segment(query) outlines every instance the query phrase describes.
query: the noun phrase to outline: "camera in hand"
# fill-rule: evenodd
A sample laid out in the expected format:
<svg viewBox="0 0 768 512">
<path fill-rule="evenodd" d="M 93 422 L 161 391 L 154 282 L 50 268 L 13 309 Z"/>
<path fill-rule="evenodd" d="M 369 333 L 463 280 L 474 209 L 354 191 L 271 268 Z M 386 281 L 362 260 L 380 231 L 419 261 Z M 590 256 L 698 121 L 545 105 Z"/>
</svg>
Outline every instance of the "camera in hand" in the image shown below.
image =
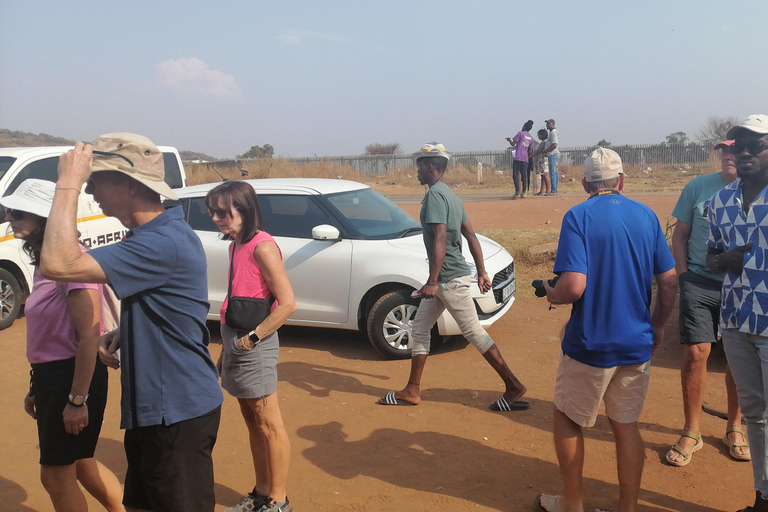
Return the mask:
<svg viewBox="0 0 768 512">
<path fill-rule="evenodd" d="M 531 284 L 535 291 L 535 296 L 540 297 L 546 297 L 546 291 L 544 287 L 544 280 L 538 279 L 540 280 L 534 280 Z M 547 282 L 550 287 L 554 287 L 559 279 L 560 276 L 556 276 L 553 278 L 548 280 Z"/>
</svg>

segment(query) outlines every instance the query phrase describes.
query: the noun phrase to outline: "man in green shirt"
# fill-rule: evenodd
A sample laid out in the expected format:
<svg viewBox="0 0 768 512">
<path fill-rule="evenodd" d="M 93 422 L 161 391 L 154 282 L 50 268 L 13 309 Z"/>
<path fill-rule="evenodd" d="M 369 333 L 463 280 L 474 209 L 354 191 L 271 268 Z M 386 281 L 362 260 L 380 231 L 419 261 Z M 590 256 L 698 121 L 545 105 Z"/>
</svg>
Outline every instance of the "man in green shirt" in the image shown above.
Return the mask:
<svg viewBox="0 0 768 512">
<path fill-rule="evenodd" d="M 460 200 L 442 180 L 450 157 L 442 144 L 430 143 L 425 145 L 415 155 L 419 181 L 429 187 L 420 214 L 425 246 L 428 254 L 429 274 L 427 283 L 413 295 L 420 297 L 421 301 L 412 326 L 413 339 L 411 371 L 408 383 L 403 390 L 389 393 L 378 401 L 383 405 L 416 405 L 420 403 L 420 383 L 430 346 L 430 330 L 446 308 L 456 321 L 466 339 L 475 346 L 504 381 L 506 389 L 504 395 L 490 406 L 492 410 L 501 411 L 523 410 L 530 407 L 530 403 L 519 400 L 527 390 L 511 371 L 497 346 L 480 324 L 470 290 L 471 282 L 471 271 L 462 254 L 462 236 L 466 238 L 477 269 L 477 285 L 484 294 L 491 289 L 491 280 L 485 270 L 482 249 Z"/>
<path fill-rule="evenodd" d="M 730 150 L 734 140 L 726 140 L 713 147 L 720 152 L 721 172 L 696 177 L 686 185 L 672 213 L 677 220 L 672 237 L 672 251 L 675 259 L 680 291 L 679 308 L 679 326 L 683 348 L 681 379 L 685 423 L 678 442 L 668 451 L 665 458 L 668 464 L 679 467 L 687 465 L 691 460 L 694 453 L 703 447 L 701 435 L 700 419 L 707 376 L 707 361 L 711 351 L 712 344 L 716 342 L 716 334 L 720 311 L 720 298 L 723 275 L 712 272 L 706 265 L 707 241 L 709 234 L 708 210 L 711 198 L 721 189 L 737 179 L 737 171 L 733 155 Z M 745 433 L 741 426 L 742 415 L 739 408 L 735 384 L 729 367 L 726 367 L 726 384 L 728 408 L 728 418 L 726 436 L 721 439 L 735 460 L 751 460 Z"/>
</svg>

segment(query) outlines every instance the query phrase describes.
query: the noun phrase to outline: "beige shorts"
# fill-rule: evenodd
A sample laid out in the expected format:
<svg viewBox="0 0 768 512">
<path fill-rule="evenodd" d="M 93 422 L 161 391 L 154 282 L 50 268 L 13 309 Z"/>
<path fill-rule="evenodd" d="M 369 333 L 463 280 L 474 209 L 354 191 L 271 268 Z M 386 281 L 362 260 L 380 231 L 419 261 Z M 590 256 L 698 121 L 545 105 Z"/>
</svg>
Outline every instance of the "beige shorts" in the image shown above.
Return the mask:
<svg viewBox="0 0 768 512">
<path fill-rule="evenodd" d="M 563 353 L 558 366 L 554 399 L 554 406 L 581 427 L 591 427 L 595 424 L 601 400 L 605 402 L 606 415 L 613 421 L 624 424 L 637 422 L 641 414 L 648 389 L 650 373 L 650 361 L 639 365 L 629 365 L 607 368 L 593 367 L 575 360 Z"/>
</svg>

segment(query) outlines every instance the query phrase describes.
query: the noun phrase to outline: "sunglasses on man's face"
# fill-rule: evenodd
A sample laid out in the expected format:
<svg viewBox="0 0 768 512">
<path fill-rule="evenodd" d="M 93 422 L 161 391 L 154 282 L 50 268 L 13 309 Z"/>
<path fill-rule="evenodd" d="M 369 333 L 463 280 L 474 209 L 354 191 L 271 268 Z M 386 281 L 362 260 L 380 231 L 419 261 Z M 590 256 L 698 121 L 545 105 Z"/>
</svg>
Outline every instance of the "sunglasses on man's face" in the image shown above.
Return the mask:
<svg viewBox="0 0 768 512">
<path fill-rule="evenodd" d="M 18 221 L 22 220 L 25 216 L 26 212 L 9 208 L 5 208 L 5 210 L 6 214 L 11 216 L 14 220 Z"/>
<path fill-rule="evenodd" d="M 226 209 L 220 209 L 208 207 L 207 210 L 209 216 L 214 217 L 214 215 L 218 216 L 218 218 L 223 219 L 230 216 L 231 215 L 231 211 Z"/>
<path fill-rule="evenodd" d="M 729 147 L 733 155 L 739 155 L 745 150 L 754 157 L 766 150 L 768 146 L 760 140 L 755 139 L 747 143 L 735 143 Z"/>
</svg>

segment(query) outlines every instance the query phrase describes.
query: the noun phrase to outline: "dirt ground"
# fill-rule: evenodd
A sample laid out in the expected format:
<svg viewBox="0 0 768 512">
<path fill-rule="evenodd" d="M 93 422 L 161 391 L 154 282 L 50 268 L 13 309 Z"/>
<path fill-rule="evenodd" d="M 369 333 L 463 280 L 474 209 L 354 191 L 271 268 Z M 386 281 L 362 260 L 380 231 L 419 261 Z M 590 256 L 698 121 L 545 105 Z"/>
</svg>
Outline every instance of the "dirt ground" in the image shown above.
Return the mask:
<svg viewBox="0 0 768 512">
<path fill-rule="evenodd" d="M 385 392 L 403 387 L 408 375 L 409 361 L 383 361 L 358 332 L 288 328 L 281 330 L 279 399 L 292 444 L 289 496 L 297 512 L 330 511 L 362 512 L 427 511 L 534 511 L 533 500 L 539 492 L 560 492 L 561 484 L 552 438 L 552 399 L 561 332 L 570 312 L 568 306 L 549 310 L 544 300 L 524 295 L 490 331 L 513 370 L 528 387 L 529 411 L 497 414 L 487 408 L 504 390 L 499 378 L 467 342 L 457 337 L 436 348 L 428 362 L 423 381 L 423 402 L 417 407 L 385 407 L 374 404 Z M 726 421 L 703 413 L 702 432 L 706 445 L 686 468 L 672 468 L 663 462 L 665 452 L 675 441 L 683 423 L 679 368 L 681 354 L 674 315 L 667 328 L 667 341 L 654 358 L 650 393 L 639 425 L 647 447 L 639 511 L 721 511 L 738 509 L 753 502 L 751 464 L 731 460 L 721 441 Z M 36 425 L 23 411 L 22 402 L 28 383 L 28 367 L 25 357 L 25 321 L 21 320 L 0 335 L 3 356 L 0 363 L 0 511 L 48 511 L 52 506 L 39 481 Z M 246 432 L 235 400 L 226 395 L 215 457 L 217 512 L 234 503 L 254 485 Z M 465 201 L 466 208 L 476 230 L 506 227 L 538 227 L 549 221 L 558 227 L 566 210 L 585 198 L 581 195 L 546 198 Z M 607 419 L 602 415 L 593 429 L 585 430 L 586 456 L 584 471 L 586 510 L 615 507 L 618 492 L 614 446 Z M 126 468 L 119 425 L 119 377 L 111 371 L 109 402 L 97 456 L 122 479 Z M 710 359 L 710 376 L 706 403 L 725 410 L 724 355 L 717 349 Z M 664 225 L 678 194 L 631 196 L 653 207 Z M 418 200 L 401 204 L 410 214 L 418 212 Z M 212 357 L 217 358 L 221 345 L 211 344 Z M 101 509 L 89 497 L 91 510 Z"/>
</svg>

